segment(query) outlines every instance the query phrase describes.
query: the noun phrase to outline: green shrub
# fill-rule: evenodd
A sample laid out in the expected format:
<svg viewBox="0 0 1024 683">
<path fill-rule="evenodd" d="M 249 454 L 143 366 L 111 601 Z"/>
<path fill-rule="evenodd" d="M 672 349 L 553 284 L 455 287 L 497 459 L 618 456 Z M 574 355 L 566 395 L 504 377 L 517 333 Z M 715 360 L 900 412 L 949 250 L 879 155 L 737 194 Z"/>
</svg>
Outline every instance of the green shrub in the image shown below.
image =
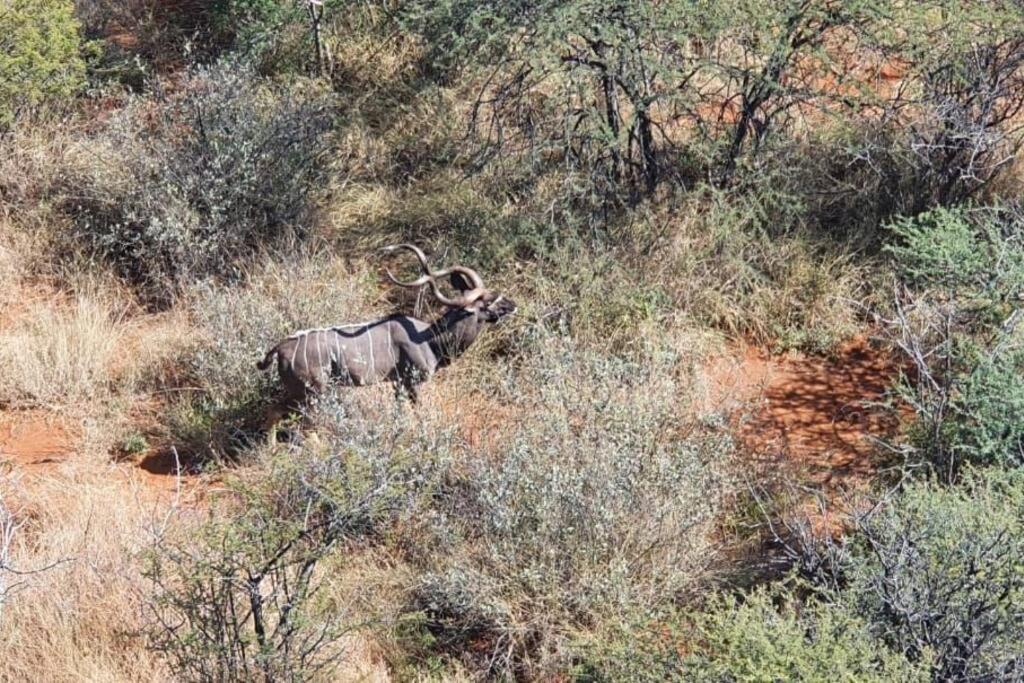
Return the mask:
<svg viewBox="0 0 1024 683">
<path fill-rule="evenodd" d="M 136 456 L 146 452 L 149 448 L 149 444 L 146 436 L 139 432 L 133 431 L 122 439 L 119 449 L 122 454 L 129 457 Z"/>
<path fill-rule="evenodd" d="M 303 3 L 286 0 L 221 0 L 214 5 L 213 19 L 220 32 L 226 37 L 233 49 L 260 64 L 262 70 L 269 72 L 303 71 L 313 56 L 313 47 L 310 40 L 307 10 Z M 328 1 L 329 9 L 332 13 L 338 3 Z"/>
<path fill-rule="evenodd" d="M 1024 381 L 1021 376 L 1024 359 L 1018 344 L 1002 345 L 1008 341 L 1002 335 L 983 345 L 962 334 L 950 333 L 952 311 L 945 314 L 927 312 L 924 321 L 904 323 L 900 339 L 906 344 L 903 349 L 913 365 L 912 369 L 901 375 L 894 392 L 898 399 L 913 408 L 915 416 L 904 435 L 902 446 L 915 453 L 915 457 L 934 466 L 941 476 L 952 482 L 965 464 L 1019 467 L 1024 463 L 1024 429 L 1020 426 L 1024 411 Z"/>
<path fill-rule="evenodd" d="M 0 133 L 10 126 L 19 112 L 57 99 L 71 97 L 85 84 L 85 70 L 78 24 L 74 16 L 74 3 L 69 0 L 8 0 L 0 9 Z"/>
<path fill-rule="evenodd" d="M 627 615 L 645 615 L 685 596 L 699 585 L 715 555 L 711 528 L 729 487 L 725 472 L 732 446 L 727 435 L 712 427 L 680 430 L 674 408 L 677 386 L 670 369 L 673 359 L 663 357 L 644 364 L 599 357 L 575 350 L 567 342 L 548 337 L 515 373 L 499 380 L 502 394 L 521 417 L 505 425 L 496 454 L 466 452 L 449 496 L 438 501 L 430 523 L 430 535 L 416 543 L 413 558 L 419 574 L 410 608 L 422 612 L 437 649 L 460 657 L 477 670 L 492 675 L 542 676 L 567 667 L 572 633 Z"/>
<path fill-rule="evenodd" d="M 948 477 L 954 477 L 963 463 L 1021 465 L 1024 434 L 1019 426 L 1024 409 L 1024 385 L 1020 379 L 1021 349 L 1017 332 L 1020 294 L 1024 285 L 1024 223 L 1014 207 L 977 209 L 935 210 L 912 219 L 899 219 L 891 227 L 898 241 L 887 247 L 904 282 L 894 296 L 895 309 L 888 326 L 893 341 L 913 369 L 902 377 L 896 393 L 916 411 L 916 422 L 910 430 L 908 444 Z"/>
<path fill-rule="evenodd" d="M 939 442 L 921 444 L 932 453 L 940 456 L 940 462 L 948 461 L 955 466 L 965 463 L 1019 467 L 1024 464 L 1024 360 L 1019 352 L 994 356 L 983 354 L 969 354 L 969 369 L 960 377 L 946 416 L 938 431 Z"/>
<path fill-rule="evenodd" d="M 739 600 L 733 597 L 723 597 L 713 600 L 704 613 L 696 615 L 693 632 L 687 634 L 697 642 L 697 652 L 680 663 L 675 679 L 726 683 L 739 682 L 811 681 L 905 682 L 929 680 L 926 663 L 912 663 L 901 657 L 900 653 L 881 644 L 866 621 L 839 607 L 814 600 L 802 605 L 790 592 L 759 589 Z"/>
<path fill-rule="evenodd" d="M 951 209 L 939 208 L 912 218 L 899 218 L 888 227 L 895 241 L 886 247 L 905 283 L 921 288 L 936 287 L 967 297 L 986 296 L 1000 298 L 1017 294 L 1024 285 L 1024 225 L 1012 210 L 988 208 L 967 208 Z"/>
<path fill-rule="evenodd" d="M 166 302 L 187 284 L 209 276 L 238 279 L 240 266 L 256 251 L 282 245 L 286 237 L 309 235 L 312 212 L 327 174 L 329 146 L 328 135 L 333 119 L 333 100 L 310 83 L 296 82 L 284 86 L 259 78 L 243 65 L 225 63 L 191 72 L 177 93 L 168 98 L 135 97 L 90 145 L 101 150 L 97 160 L 74 176 L 66 203 L 75 218 L 78 236 L 87 246 L 113 263 L 122 275 L 139 285 L 149 301 Z"/>
</svg>

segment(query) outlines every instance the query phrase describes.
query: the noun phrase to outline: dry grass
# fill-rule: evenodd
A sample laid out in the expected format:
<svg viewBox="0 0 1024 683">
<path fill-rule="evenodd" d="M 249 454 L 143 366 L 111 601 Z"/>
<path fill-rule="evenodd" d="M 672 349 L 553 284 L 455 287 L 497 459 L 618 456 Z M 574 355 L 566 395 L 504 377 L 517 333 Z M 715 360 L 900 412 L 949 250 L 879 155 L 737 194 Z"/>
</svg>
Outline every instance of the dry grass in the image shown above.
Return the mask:
<svg viewBox="0 0 1024 683">
<path fill-rule="evenodd" d="M 695 324 L 747 339 L 758 344 L 818 351 L 830 350 L 862 328 L 857 318 L 860 302 L 867 293 L 872 264 L 837 245 L 824 243 L 798 229 L 786 234 L 769 234 L 750 208 L 718 204 L 700 211 L 696 205 L 689 204 L 672 219 L 670 244 L 656 266 L 660 279 L 668 285 L 674 310 L 684 312 Z"/>
<path fill-rule="evenodd" d="M 0 224 L 0 284 L 0 311 L 17 301 L 19 293 L 19 284 L 22 277 L 22 266 L 19 252 L 16 247 L 12 244 L 16 233 L 8 225 Z"/>
<path fill-rule="evenodd" d="M 0 404 L 12 407 L 83 407 L 114 395 L 126 395 L 159 370 L 190 339 L 188 324 L 184 314 L 138 315 L 127 292 L 115 286 L 85 282 L 76 294 L 47 293 L 46 289 L 37 286 L 35 299 L 26 295 L 28 287 L 6 311 L 7 324 L 0 332 Z"/>
<path fill-rule="evenodd" d="M 125 335 L 125 318 L 102 301 L 89 295 L 81 295 L 66 303 L 56 300 L 42 300 L 29 305 L 15 321 L 0 334 L 0 402 L 15 406 L 58 406 L 101 398 L 109 391 L 112 371 Z"/>
<path fill-rule="evenodd" d="M 9 595 L 0 616 L 0 681 L 96 681 L 101 683 L 176 681 L 161 655 L 150 648 L 147 632 L 152 625 L 153 585 L 143 577 L 145 554 L 159 537 L 187 538 L 211 514 L 231 514 L 232 504 L 214 506 L 208 503 L 225 495 L 224 489 L 209 479 L 182 479 L 177 493 L 163 480 L 156 489 L 152 480 L 129 465 L 111 465 L 104 449 L 93 446 L 103 442 L 100 425 L 86 431 L 61 463 L 33 466 L 26 474 L 0 469 L 0 502 L 10 509 L 20 526 L 11 545 L 9 567 L 30 573 L 19 577 L 0 571 L 0 579 L 19 584 Z M 374 622 L 373 614 L 388 622 L 396 602 L 383 559 L 368 554 L 365 560 L 345 558 L 329 578 L 327 600 L 337 608 L 353 612 L 358 622 Z M 338 681 L 390 681 L 382 649 L 376 644 L 371 631 L 357 630 L 347 636 Z M 256 479 L 259 475 L 254 471 L 244 473 Z"/>
<path fill-rule="evenodd" d="M 0 478 L 0 498 L 9 502 L 24 525 L 13 544 L 12 565 L 23 571 L 58 565 L 27 577 L 8 602 L 0 626 L 0 681 L 148 681 L 167 680 L 159 662 L 147 652 L 138 632 L 142 610 L 141 579 L 135 557 L 147 538 L 145 530 L 161 517 L 167 503 L 153 503 L 141 488 L 127 488 L 124 478 L 79 453 L 77 459 L 50 473 L 19 479 L 9 476 Z"/>
</svg>

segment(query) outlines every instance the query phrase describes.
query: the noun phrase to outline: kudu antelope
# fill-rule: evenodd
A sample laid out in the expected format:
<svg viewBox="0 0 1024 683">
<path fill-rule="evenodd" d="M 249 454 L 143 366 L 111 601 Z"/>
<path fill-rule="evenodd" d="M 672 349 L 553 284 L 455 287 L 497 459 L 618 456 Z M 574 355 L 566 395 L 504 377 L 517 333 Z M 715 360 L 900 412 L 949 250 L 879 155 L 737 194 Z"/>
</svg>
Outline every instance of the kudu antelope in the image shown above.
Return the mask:
<svg viewBox="0 0 1024 683">
<path fill-rule="evenodd" d="M 422 271 L 420 278 L 407 282 L 400 281 L 388 269 L 387 276 L 391 282 L 402 287 L 418 289 L 428 285 L 435 299 L 448 309 L 439 319 L 430 323 L 409 315 L 392 315 L 376 321 L 301 331 L 286 338 L 269 350 L 257 367 L 266 371 L 276 356 L 279 375 L 284 388 L 284 399 L 269 410 L 264 426 L 269 432 L 286 415 L 301 409 L 310 399 L 323 392 L 329 383 L 361 387 L 384 380 L 393 381 L 397 394 L 404 391 L 415 404 L 417 400 L 417 386 L 464 353 L 488 323 L 495 323 L 517 310 L 514 301 L 486 288 L 480 275 L 473 269 L 458 265 L 438 271 L 432 271 L 424 253 L 412 243 L 384 247 L 385 254 L 407 249 L 416 256 Z M 441 291 L 437 280 L 448 276 L 451 286 L 460 293 L 451 299 Z"/>
</svg>

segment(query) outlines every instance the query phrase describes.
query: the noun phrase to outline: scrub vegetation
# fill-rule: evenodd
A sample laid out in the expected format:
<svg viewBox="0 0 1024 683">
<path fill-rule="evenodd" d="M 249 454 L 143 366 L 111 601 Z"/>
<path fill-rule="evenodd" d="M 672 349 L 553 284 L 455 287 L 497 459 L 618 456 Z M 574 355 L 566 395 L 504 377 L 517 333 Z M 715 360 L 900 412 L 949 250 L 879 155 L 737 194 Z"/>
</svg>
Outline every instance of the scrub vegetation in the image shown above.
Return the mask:
<svg viewBox="0 0 1024 683">
<path fill-rule="evenodd" d="M 1018 2 L 836 0 L 608 1 L 331 0 L 0 0 L 0 680 L 156 680 L 1007 681 L 1024 679 L 1024 352 L 1020 322 L 1024 298 L 1024 7 Z M 399 242 L 419 245 L 435 262 L 468 264 L 519 307 L 428 383 L 415 405 L 382 386 L 332 389 L 272 440 L 257 427 L 280 386 L 255 363 L 288 333 L 407 312 L 432 320 L 444 307 L 382 278 L 384 267 L 413 274 L 379 249 Z M 767 447 L 750 434 L 757 403 L 728 407 L 709 393 L 715 359 L 752 349 L 788 358 L 838 357 L 856 337 L 893 370 L 886 386 L 846 409 L 884 414 L 856 490 L 820 489 L 797 468 L 764 466 Z M 802 443 L 799 457 L 828 459 L 829 444 Z"/>
</svg>

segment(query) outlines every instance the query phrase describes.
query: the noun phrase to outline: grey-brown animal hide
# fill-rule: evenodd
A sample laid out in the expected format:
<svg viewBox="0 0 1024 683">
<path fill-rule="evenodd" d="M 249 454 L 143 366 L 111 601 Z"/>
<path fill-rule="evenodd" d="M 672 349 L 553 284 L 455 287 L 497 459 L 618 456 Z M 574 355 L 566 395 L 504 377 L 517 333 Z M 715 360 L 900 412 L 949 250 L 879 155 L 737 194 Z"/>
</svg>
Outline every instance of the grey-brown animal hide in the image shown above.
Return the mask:
<svg viewBox="0 0 1024 683">
<path fill-rule="evenodd" d="M 402 286 L 419 288 L 429 283 L 435 297 L 449 309 L 433 324 L 409 315 L 393 315 L 377 321 L 302 331 L 288 337 L 269 350 L 257 367 L 262 370 L 269 368 L 275 357 L 285 394 L 284 398 L 269 414 L 266 426 L 270 427 L 285 414 L 298 409 L 312 397 L 324 391 L 330 383 L 353 386 L 362 386 L 386 380 L 393 382 L 397 391 L 405 391 L 414 402 L 417 398 L 416 386 L 462 354 L 476 339 L 486 324 L 496 322 L 516 311 L 516 305 L 512 300 L 484 288 L 480 276 L 470 269 L 458 266 L 439 272 L 430 271 L 423 253 L 411 245 L 397 245 L 387 250 L 408 249 L 417 255 L 425 275 L 411 283 L 402 283 L 388 273 L 392 281 Z M 443 275 L 449 275 L 453 286 L 462 293 L 458 298 L 448 298 L 439 291 L 435 279 Z"/>
</svg>

